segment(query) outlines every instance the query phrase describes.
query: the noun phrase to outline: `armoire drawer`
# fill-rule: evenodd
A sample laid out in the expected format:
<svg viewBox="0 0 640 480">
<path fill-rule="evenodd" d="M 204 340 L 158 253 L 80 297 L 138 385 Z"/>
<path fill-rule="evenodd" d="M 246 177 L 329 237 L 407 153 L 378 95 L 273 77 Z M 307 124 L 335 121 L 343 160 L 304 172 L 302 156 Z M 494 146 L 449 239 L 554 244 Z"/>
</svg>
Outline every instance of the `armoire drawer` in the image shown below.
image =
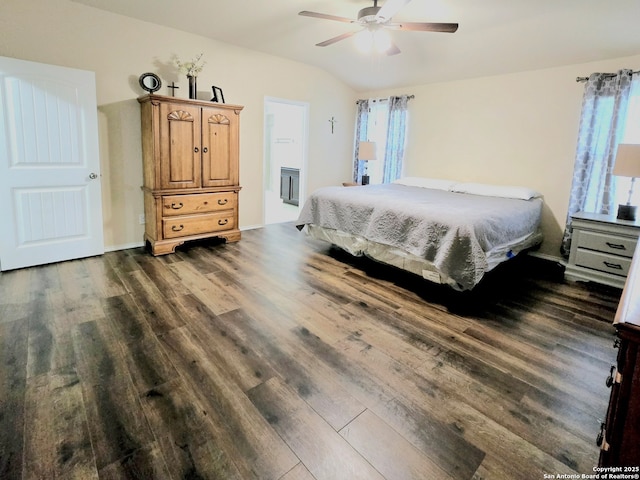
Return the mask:
<svg viewBox="0 0 640 480">
<path fill-rule="evenodd" d="M 234 210 L 224 210 L 226 211 L 188 216 L 178 216 L 163 219 L 163 237 L 167 239 L 211 233 L 234 229 L 236 228 L 235 221 L 236 215 Z"/>
<path fill-rule="evenodd" d="M 237 192 L 221 192 L 219 193 L 210 193 L 162 196 L 162 216 L 186 215 L 205 213 L 231 209 L 236 209 L 237 205 Z"/>
</svg>

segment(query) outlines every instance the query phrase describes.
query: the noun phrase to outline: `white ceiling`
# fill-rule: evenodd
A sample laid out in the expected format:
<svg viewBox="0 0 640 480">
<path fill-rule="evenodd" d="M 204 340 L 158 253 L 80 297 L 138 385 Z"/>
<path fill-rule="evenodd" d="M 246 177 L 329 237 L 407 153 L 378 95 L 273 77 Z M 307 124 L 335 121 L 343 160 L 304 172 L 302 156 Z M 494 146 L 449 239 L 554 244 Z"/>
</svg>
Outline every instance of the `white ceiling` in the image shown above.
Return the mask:
<svg viewBox="0 0 640 480">
<path fill-rule="evenodd" d="M 298 11 L 306 10 L 356 19 L 359 9 L 373 5 L 373 0 L 72 0 L 79 3 L 153 23 L 175 28 L 236 45 L 320 67 L 359 91 L 404 86 L 546 68 L 640 54 L 640 0 L 413 0 L 394 17 L 394 21 L 460 23 L 457 33 L 393 31 L 392 36 L 402 53 L 394 56 L 372 57 L 357 52 L 352 38 L 324 47 L 315 47 L 317 43 L 359 27 L 346 23 L 299 16 Z"/>
</svg>

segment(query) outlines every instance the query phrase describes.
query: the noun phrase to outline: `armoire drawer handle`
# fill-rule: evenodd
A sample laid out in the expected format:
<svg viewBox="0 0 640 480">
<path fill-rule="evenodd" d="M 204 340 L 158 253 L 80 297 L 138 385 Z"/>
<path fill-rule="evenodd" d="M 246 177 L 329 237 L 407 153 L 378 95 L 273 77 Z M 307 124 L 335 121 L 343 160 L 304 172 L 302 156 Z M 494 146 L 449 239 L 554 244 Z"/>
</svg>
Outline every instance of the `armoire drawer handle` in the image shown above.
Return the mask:
<svg viewBox="0 0 640 480">
<path fill-rule="evenodd" d="M 183 207 L 183 203 L 181 202 L 177 203 L 172 203 L 171 206 L 172 209 L 181 209 Z"/>
<path fill-rule="evenodd" d="M 608 377 L 606 378 L 605 385 L 609 388 L 613 385 L 614 381 L 614 372 L 616 368 L 615 366 L 611 366 L 610 373 Z"/>
<path fill-rule="evenodd" d="M 195 147 L 194 150 L 195 153 L 198 153 L 199 151 L 198 147 Z"/>
<path fill-rule="evenodd" d="M 172 227 L 172 231 L 177 232 L 178 232 L 184 229 L 184 226 L 182 225 L 178 225 L 180 226 L 173 225 Z"/>
<path fill-rule="evenodd" d="M 220 199 L 217 201 L 218 205 L 226 205 L 228 203 L 228 199 L 224 198 L 226 199 Z"/>
<path fill-rule="evenodd" d="M 603 261 L 604 265 L 609 268 L 618 270 L 622 270 L 622 265 L 605 261 Z"/>
<path fill-rule="evenodd" d="M 609 242 L 606 242 L 606 244 L 609 248 L 613 249 L 622 250 L 626 250 L 626 249 L 625 245 L 621 244 L 617 244 Z"/>
<path fill-rule="evenodd" d="M 222 226 L 227 224 L 228 223 L 228 219 L 224 218 L 226 219 L 222 219 L 218 220 L 218 225 Z"/>
<path fill-rule="evenodd" d="M 596 439 L 596 445 L 599 447 L 601 447 L 603 443 L 604 439 L 605 431 L 605 423 L 601 423 L 601 427 Z"/>
<path fill-rule="evenodd" d="M 203 147 L 203 153 L 207 153 L 208 152 L 208 148 L 207 147 Z"/>
</svg>

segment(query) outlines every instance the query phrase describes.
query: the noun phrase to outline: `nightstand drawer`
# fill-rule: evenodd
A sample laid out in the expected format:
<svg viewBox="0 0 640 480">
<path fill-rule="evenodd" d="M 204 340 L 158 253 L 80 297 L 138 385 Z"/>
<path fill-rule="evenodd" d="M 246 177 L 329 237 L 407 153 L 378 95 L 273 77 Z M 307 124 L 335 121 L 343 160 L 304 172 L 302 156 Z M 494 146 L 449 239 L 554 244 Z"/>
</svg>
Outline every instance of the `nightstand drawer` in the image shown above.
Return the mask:
<svg viewBox="0 0 640 480">
<path fill-rule="evenodd" d="M 587 231 L 579 231 L 578 238 L 578 248 L 582 248 L 632 258 L 638 239 L 625 237 L 613 236 L 610 234 L 605 234 Z"/>
<path fill-rule="evenodd" d="M 620 257 L 594 251 L 578 248 L 575 257 L 575 265 L 612 274 L 624 277 L 627 276 L 631 263 L 631 258 Z"/>
</svg>

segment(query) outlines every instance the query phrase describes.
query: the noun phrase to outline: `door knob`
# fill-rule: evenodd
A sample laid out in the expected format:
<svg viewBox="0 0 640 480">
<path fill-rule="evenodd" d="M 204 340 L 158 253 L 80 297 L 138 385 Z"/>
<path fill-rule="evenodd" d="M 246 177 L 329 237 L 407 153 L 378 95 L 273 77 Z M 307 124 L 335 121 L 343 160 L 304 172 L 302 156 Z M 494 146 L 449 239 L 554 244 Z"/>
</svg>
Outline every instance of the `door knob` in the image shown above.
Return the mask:
<svg viewBox="0 0 640 480">
<path fill-rule="evenodd" d="M 89 178 L 91 179 L 95 179 L 99 176 L 97 174 L 92 172 L 92 173 L 89 174 Z"/>
</svg>

